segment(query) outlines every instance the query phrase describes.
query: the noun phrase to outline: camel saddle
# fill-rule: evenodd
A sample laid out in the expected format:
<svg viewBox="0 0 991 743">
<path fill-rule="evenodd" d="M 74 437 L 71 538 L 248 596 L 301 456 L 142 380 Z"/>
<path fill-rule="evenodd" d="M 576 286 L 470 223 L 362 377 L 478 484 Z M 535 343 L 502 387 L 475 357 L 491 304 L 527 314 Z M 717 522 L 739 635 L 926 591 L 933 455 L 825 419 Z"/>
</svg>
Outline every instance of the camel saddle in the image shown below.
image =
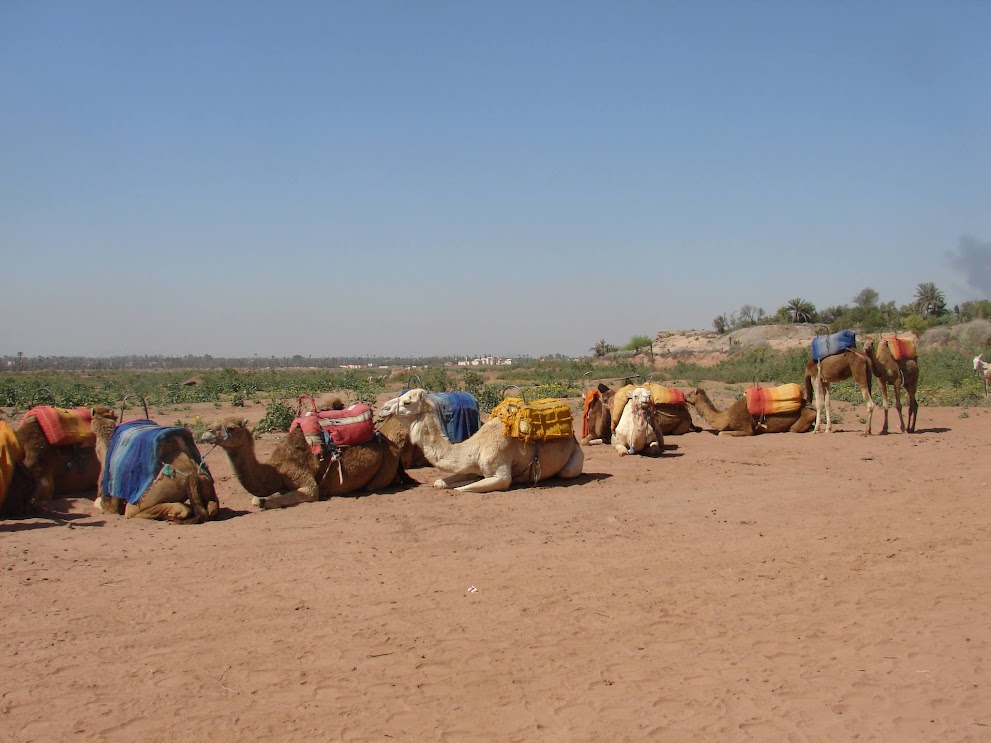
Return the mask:
<svg viewBox="0 0 991 743">
<path fill-rule="evenodd" d="M 13 474 L 16 467 L 23 459 L 23 450 L 14 430 L 11 426 L 4 422 L 0 421 L 0 505 L 4 501 L 8 488 L 13 478 Z"/>
<path fill-rule="evenodd" d="M 856 348 L 856 334 L 848 329 L 833 334 L 825 335 L 818 335 L 812 339 L 811 348 L 812 360 L 817 362 L 829 356 L 835 355 Z"/>
<path fill-rule="evenodd" d="M 801 385 L 790 383 L 774 387 L 767 387 L 753 386 L 745 390 L 749 414 L 755 417 L 761 417 L 781 413 L 793 412 L 801 409 L 805 403 Z"/>
<path fill-rule="evenodd" d="M 36 406 L 29 409 L 19 425 L 24 426 L 25 421 L 30 418 L 36 418 L 48 441 L 53 446 L 67 446 L 72 445 L 95 446 L 95 435 L 91 427 L 92 415 L 90 410 L 86 408 L 65 409 L 46 406 Z"/>
<path fill-rule="evenodd" d="M 184 440 L 184 450 L 209 477 L 209 472 L 201 458 L 191 432 L 187 428 L 161 426 L 153 421 L 140 419 L 117 425 L 108 445 L 102 477 L 102 489 L 104 496 L 120 498 L 135 505 L 161 474 L 171 476 L 163 465 L 161 457 L 162 446 L 171 438 L 180 438 Z M 192 472 L 179 474 L 192 477 Z"/>
<path fill-rule="evenodd" d="M 898 361 L 905 360 L 913 360 L 917 359 L 916 341 L 912 338 L 903 338 L 896 336 L 891 337 L 883 337 L 881 341 L 887 343 L 893 358 Z"/>
<path fill-rule="evenodd" d="M 525 442 L 543 441 L 570 437 L 574 435 L 572 414 L 569 404 L 553 397 L 529 402 L 519 397 L 507 397 L 491 411 L 491 417 L 502 421 L 504 436 L 520 439 Z"/>
<path fill-rule="evenodd" d="M 366 443 L 374 437 L 375 431 L 372 409 L 368 405 L 356 404 L 341 410 L 318 410 L 312 396 L 305 393 L 299 397 L 300 408 L 289 430 L 301 429 L 313 454 L 319 457 L 323 455 L 326 448 L 341 447 Z M 300 410 L 305 397 L 309 399 L 312 409 L 304 413 Z"/>
</svg>

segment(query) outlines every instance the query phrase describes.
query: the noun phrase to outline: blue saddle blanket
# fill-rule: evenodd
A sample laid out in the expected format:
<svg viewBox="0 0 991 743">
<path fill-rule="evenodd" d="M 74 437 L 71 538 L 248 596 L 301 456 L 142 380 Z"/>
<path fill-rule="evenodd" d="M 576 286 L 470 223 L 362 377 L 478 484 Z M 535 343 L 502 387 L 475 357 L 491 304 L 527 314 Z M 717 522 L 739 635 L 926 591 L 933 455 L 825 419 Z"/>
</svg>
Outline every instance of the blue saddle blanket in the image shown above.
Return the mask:
<svg viewBox="0 0 991 743">
<path fill-rule="evenodd" d="M 155 480 L 163 466 L 160 455 L 162 444 L 172 437 L 180 437 L 186 440 L 185 452 L 200 465 L 202 461 L 190 431 L 182 427 L 166 427 L 149 420 L 136 420 L 119 425 L 115 430 L 108 446 L 102 478 L 102 488 L 104 496 L 112 496 L 124 499 L 131 504 L 136 504 Z"/>
<path fill-rule="evenodd" d="M 434 402 L 443 427 L 448 438 L 453 443 L 461 443 L 478 431 L 481 425 L 478 401 L 470 393 L 460 392 L 448 392 L 446 393 L 428 393 L 429 398 Z"/>
<path fill-rule="evenodd" d="M 837 333 L 824 336 L 816 336 L 812 341 L 811 348 L 812 360 L 817 362 L 826 357 L 837 354 L 856 347 L 856 336 L 854 332 L 849 330 L 844 330 Z"/>
</svg>

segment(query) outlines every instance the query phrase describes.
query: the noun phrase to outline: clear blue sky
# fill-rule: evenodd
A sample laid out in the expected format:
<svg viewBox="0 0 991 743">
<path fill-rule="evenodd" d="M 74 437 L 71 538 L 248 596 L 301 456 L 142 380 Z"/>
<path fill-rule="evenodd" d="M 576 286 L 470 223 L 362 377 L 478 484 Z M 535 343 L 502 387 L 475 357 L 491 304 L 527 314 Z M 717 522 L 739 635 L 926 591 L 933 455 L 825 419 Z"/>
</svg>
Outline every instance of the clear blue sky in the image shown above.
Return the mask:
<svg viewBox="0 0 991 743">
<path fill-rule="evenodd" d="M 6 0 L 0 4 L 0 354 L 404 355 L 585 353 L 600 337 L 617 344 L 664 329 L 710 328 L 714 316 L 753 303 L 772 313 L 793 296 L 823 307 L 848 303 L 864 286 L 904 305 L 919 282 L 934 281 L 952 303 L 991 296 L 991 2 L 740 2 L 419 2 L 71 1 Z"/>
</svg>

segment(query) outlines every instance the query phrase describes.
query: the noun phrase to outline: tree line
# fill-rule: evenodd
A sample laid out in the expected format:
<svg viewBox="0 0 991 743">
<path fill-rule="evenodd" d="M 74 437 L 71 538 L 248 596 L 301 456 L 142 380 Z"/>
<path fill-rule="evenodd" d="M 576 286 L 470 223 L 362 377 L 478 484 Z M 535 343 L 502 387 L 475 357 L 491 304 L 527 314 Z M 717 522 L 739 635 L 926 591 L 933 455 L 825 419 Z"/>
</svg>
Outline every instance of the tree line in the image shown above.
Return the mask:
<svg viewBox="0 0 991 743">
<path fill-rule="evenodd" d="M 919 334 L 935 326 L 981 319 L 991 319 L 991 300 L 986 299 L 964 302 L 948 308 L 944 292 L 931 282 L 917 284 L 913 302 L 898 307 L 894 301 L 881 302 L 877 291 L 869 287 L 863 289 L 852 298 L 852 303 L 819 309 L 810 301 L 800 297 L 791 299 L 770 316 L 762 308 L 747 304 L 742 306 L 738 312 L 718 315 L 713 321 L 713 328 L 721 334 L 744 327 L 763 324 L 820 323 L 836 330 L 855 326 L 866 332 L 907 330 Z"/>
</svg>

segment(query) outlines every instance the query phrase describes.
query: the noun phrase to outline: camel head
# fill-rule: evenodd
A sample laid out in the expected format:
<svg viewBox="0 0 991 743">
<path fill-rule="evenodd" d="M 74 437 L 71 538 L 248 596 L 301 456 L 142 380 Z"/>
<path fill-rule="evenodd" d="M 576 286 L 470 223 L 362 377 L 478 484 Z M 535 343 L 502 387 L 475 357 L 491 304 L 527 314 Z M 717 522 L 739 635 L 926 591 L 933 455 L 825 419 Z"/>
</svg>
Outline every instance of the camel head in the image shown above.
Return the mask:
<svg viewBox="0 0 991 743">
<path fill-rule="evenodd" d="M 251 438 L 251 432 L 246 419 L 235 417 L 229 417 L 221 422 L 214 423 L 205 430 L 200 438 L 201 442 L 220 446 L 225 449 L 235 448 L 243 441 L 245 436 Z"/>
<path fill-rule="evenodd" d="M 627 397 L 633 402 L 634 409 L 638 409 L 646 412 L 650 412 L 653 406 L 651 392 L 646 388 L 642 387 L 638 387 L 627 393 Z"/>
<path fill-rule="evenodd" d="M 111 408 L 104 405 L 96 405 L 90 409 L 91 418 L 101 418 L 114 421 L 117 421 L 117 413 Z"/>
<path fill-rule="evenodd" d="M 425 390 L 420 388 L 415 388 L 408 391 L 386 403 L 380 412 L 381 418 L 393 415 L 398 419 L 410 421 L 420 416 L 424 411 L 433 409 L 433 405 L 429 399 Z"/>
<path fill-rule="evenodd" d="M 985 364 L 983 358 L 983 354 L 980 354 L 974 358 L 973 361 L 974 369 L 979 372 Z"/>
<path fill-rule="evenodd" d="M 863 346 L 863 351 L 868 354 L 872 354 L 874 350 L 875 344 L 875 339 L 869 336 L 864 339 Z"/>
</svg>

